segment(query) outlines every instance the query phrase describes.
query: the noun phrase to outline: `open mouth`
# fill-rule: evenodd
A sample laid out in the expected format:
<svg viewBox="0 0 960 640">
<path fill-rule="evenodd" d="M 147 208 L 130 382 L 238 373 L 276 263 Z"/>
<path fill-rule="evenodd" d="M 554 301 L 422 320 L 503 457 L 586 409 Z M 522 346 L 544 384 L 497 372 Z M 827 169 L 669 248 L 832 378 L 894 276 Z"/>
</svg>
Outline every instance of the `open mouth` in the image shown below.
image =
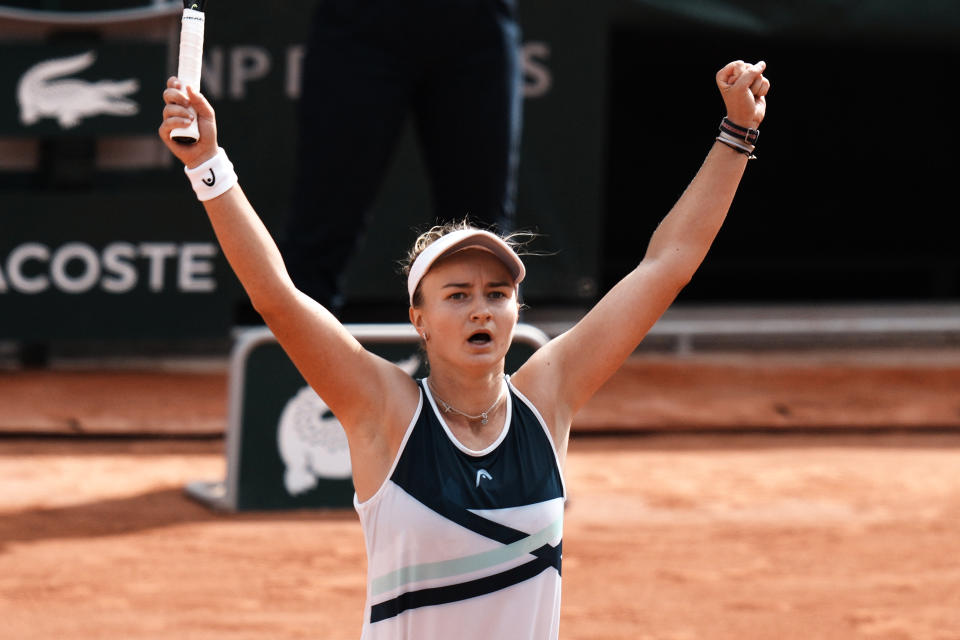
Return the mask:
<svg viewBox="0 0 960 640">
<path fill-rule="evenodd" d="M 468 339 L 469 342 L 476 345 L 484 345 L 489 343 L 492 339 L 491 334 L 485 331 L 481 331 L 471 335 Z"/>
</svg>

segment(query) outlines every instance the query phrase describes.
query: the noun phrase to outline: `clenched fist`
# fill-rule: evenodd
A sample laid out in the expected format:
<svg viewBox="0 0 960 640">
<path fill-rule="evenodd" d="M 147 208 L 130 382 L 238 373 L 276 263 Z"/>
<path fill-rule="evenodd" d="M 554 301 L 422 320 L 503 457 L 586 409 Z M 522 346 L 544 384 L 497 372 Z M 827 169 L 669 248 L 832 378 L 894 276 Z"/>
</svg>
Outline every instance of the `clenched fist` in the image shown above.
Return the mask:
<svg viewBox="0 0 960 640">
<path fill-rule="evenodd" d="M 739 60 L 726 64 L 716 75 L 716 81 L 726 107 L 728 119 L 737 125 L 756 130 L 764 118 L 766 106 L 765 98 L 770 88 L 770 81 L 762 75 L 767 66 L 763 60 L 753 65 Z"/>
</svg>

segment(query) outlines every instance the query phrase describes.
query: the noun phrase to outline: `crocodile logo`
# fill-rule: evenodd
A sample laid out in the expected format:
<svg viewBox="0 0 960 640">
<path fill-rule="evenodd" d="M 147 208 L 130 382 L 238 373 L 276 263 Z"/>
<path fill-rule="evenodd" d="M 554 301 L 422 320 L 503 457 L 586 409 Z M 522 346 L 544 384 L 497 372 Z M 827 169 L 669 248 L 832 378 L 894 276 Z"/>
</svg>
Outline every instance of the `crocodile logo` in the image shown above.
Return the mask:
<svg viewBox="0 0 960 640">
<path fill-rule="evenodd" d="M 66 77 L 90 68 L 96 60 L 96 52 L 90 51 L 75 56 L 52 59 L 38 63 L 25 72 L 19 81 L 17 91 L 21 123 L 29 127 L 43 118 L 55 118 L 63 129 L 70 129 L 80 124 L 83 119 L 99 115 L 132 116 L 139 112 L 139 105 L 126 97 L 138 90 L 140 82 L 136 79 L 91 81 Z"/>
</svg>

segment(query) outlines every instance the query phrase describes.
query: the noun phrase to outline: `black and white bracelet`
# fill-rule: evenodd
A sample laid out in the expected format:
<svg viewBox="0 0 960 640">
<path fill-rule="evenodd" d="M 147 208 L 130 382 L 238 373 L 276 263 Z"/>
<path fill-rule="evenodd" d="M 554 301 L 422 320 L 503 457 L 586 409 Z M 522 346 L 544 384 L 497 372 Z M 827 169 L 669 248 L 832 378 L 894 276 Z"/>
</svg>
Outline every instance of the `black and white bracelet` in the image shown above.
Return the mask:
<svg viewBox="0 0 960 640">
<path fill-rule="evenodd" d="M 736 151 L 745 155 L 751 160 L 757 158 L 753 154 L 759 134 L 758 129 L 751 129 L 742 127 L 730 121 L 728 118 L 724 117 L 720 125 L 720 130 L 716 140 Z"/>
<path fill-rule="evenodd" d="M 755 129 L 746 128 L 736 124 L 731 121 L 725 116 L 720 123 L 720 131 L 728 133 L 732 136 L 744 140 L 747 144 L 756 145 L 759 134 L 759 130 Z"/>
<path fill-rule="evenodd" d="M 198 199 L 202 201 L 210 200 L 223 194 L 236 184 L 238 180 L 233 165 L 222 148 L 218 148 L 218 154 L 194 168 L 184 167 L 184 171 L 189 179 Z"/>
</svg>

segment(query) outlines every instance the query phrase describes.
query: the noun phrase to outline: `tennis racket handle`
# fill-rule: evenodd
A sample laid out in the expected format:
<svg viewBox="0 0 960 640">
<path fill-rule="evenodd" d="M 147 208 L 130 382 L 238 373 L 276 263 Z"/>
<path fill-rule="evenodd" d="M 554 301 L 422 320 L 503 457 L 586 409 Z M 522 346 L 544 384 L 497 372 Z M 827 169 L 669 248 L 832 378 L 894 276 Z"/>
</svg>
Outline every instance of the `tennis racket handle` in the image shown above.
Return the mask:
<svg viewBox="0 0 960 640">
<path fill-rule="evenodd" d="M 200 91 L 203 47 L 205 13 L 190 9 L 184 9 L 181 24 L 181 32 L 179 52 L 178 77 L 184 86 L 190 85 L 198 92 Z M 186 128 L 174 129 L 169 136 L 176 142 L 191 144 L 199 141 L 199 132 L 195 113 L 193 113 L 194 121 Z"/>
</svg>

